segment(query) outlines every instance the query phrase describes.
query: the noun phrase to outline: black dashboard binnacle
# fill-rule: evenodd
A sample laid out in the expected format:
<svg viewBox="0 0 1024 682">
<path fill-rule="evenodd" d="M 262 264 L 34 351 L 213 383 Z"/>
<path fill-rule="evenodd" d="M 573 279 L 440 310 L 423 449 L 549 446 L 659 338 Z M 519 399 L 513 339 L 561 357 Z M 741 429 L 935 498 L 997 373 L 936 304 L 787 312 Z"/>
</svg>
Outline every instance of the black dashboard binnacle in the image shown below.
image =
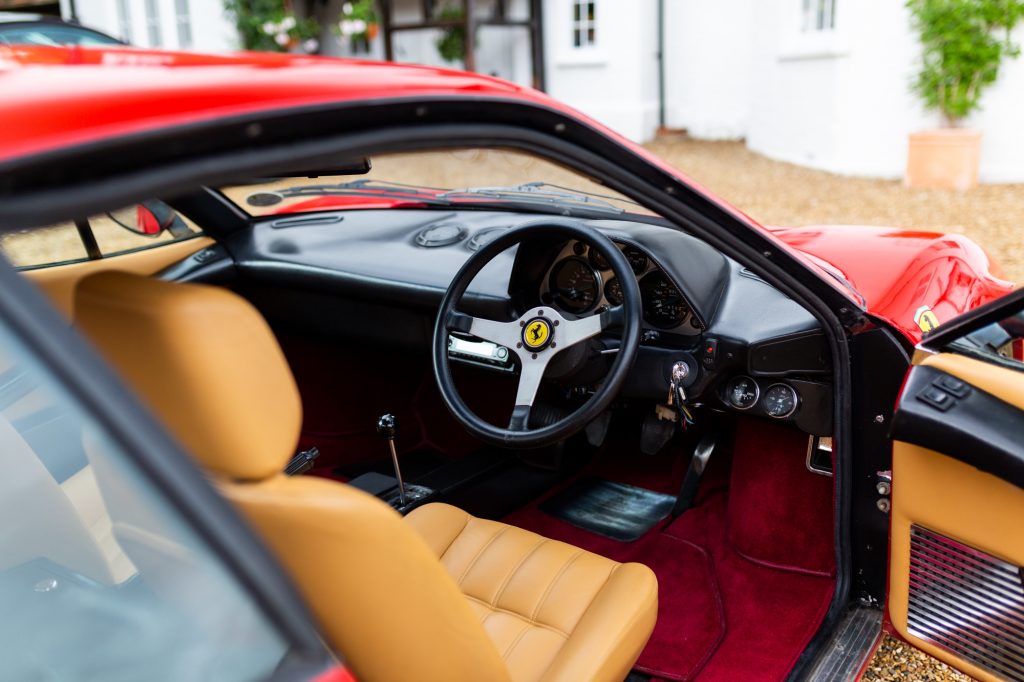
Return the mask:
<svg viewBox="0 0 1024 682">
<path fill-rule="evenodd" d="M 715 410 L 749 414 L 788 423 L 816 436 L 832 434 L 831 362 L 826 339 L 815 317 L 784 294 L 705 243 L 650 217 L 632 220 L 580 220 L 608 236 L 622 251 L 639 286 L 643 309 L 643 342 L 620 394 L 625 399 L 665 402 L 672 365 L 683 361 L 691 368 L 684 385 L 690 400 Z M 249 283 L 274 285 L 280 314 L 297 324 L 316 324 L 335 334 L 383 344 L 428 350 L 436 309 L 455 272 L 487 240 L 537 216 L 498 211 L 409 210 L 366 210 L 264 219 L 230 246 L 239 272 Z M 605 261 L 587 245 L 552 232 L 551 238 L 521 243 L 492 260 L 474 279 L 461 303 L 466 314 L 498 320 L 511 320 L 534 306 L 553 306 L 568 318 L 592 316 L 621 303 L 620 283 Z M 496 371 L 515 371 L 514 354 L 478 339 L 455 335 L 449 342 L 450 358 Z M 618 344 L 614 332 L 591 339 L 588 368 L 556 378 L 561 383 L 584 390 L 598 382 Z M 283 288 L 295 290 L 295 301 L 281 300 Z M 351 319 L 373 320 L 374 324 L 345 325 Z M 433 239 L 441 227 L 450 238 Z"/>
</svg>

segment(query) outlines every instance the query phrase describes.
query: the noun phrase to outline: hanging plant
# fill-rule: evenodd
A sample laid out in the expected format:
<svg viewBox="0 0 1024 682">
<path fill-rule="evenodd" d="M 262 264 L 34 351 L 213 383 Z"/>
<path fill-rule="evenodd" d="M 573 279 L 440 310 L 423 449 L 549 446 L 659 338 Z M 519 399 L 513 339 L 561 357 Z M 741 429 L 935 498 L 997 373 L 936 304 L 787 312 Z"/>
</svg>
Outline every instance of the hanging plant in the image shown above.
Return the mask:
<svg viewBox="0 0 1024 682">
<path fill-rule="evenodd" d="M 224 7 L 233 17 L 244 49 L 249 50 L 283 52 L 299 49 L 307 53 L 314 53 L 320 48 L 317 37 L 320 33 L 320 27 L 316 20 L 311 18 L 300 18 L 294 13 L 288 0 L 224 0 Z"/>
<path fill-rule="evenodd" d="M 913 27 L 919 32 L 922 50 L 921 66 L 912 87 L 927 109 L 938 110 L 949 127 L 953 127 L 979 108 L 982 93 L 997 80 L 1002 61 L 1020 55 L 1020 46 L 1013 41 L 1011 33 L 1024 16 L 1024 3 L 1020 0 L 908 0 L 906 4 L 911 14 Z"/>
<path fill-rule="evenodd" d="M 444 29 L 442 34 L 437 40 L 435 44 L 439 54 L 444 60 L 451 63 L 462 62 L 465 58 L 466 35 L 464 26 L 461 22 L 460 25 L 450 26 Z M 465 17 L 463 9 L 457 6 L 446 6 L 436 13 L 436 19 L 443 21 L 452 21 L 463 22 Z"/>
<path fill-rule="evenodd" d="M 338 32 L 343 41 L 349 41 L 356 51 L 369 51 L 370 42 L 376 38 L 379 32 L 379 18 L 376 12 L 374 0 L 357 0 L 344 3 L 342 7 L 341 19 L 338 24 Z"/>
</svg>

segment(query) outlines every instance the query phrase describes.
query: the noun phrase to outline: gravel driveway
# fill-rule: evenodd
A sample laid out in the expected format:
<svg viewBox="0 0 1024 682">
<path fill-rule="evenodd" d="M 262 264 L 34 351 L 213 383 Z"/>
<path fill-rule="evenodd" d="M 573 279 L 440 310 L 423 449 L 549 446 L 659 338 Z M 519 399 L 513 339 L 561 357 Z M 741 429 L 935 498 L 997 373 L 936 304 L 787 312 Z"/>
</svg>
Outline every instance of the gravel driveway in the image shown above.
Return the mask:
<svg viewBox="0 0 1024 682">
<path fill-rule="evenodd" d="M 900 182 L 845 177 L 772 160 L 752 152 L 739 142 L 711 142 L 693 141 L 681 136 L 665 136 L 647 145 L 649 149 L 718 195 L 763 224 L 794 226 L 829 223 L 875 225 L 965 234 L 985 248 L 1002 268 L 1003 276 L 1012 281 L 1024 281 L 1024 185 L 983 185 L 965 193 L 904 188 Z"/>
</svg>

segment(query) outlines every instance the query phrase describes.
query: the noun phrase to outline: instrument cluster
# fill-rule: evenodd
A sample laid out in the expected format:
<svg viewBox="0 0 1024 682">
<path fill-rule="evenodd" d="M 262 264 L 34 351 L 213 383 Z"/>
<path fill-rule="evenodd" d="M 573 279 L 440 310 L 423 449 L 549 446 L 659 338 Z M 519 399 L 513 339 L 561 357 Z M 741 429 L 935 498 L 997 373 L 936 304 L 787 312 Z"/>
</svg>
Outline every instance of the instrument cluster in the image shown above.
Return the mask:
<svg viewBox="0 0 1024 682">
<path fill-rule="evenodd" d="M 572 241 L 564 247 L 549 270 L 541 289 L 542 300 L 566 312 L 576 315 L 586 314 L 605 306 L 612 307 L 623 303 L 622 285 L 611 269 L 605 258 L 582 242 Z M 642 299 L 644 321 L 650 327 L 678 334 L 697 335 L 702 330 L 681 292 L 645 252 L 635 246 L 616 243 L 629 263 L 633 274 L 637 277 Z"/>
</svg>

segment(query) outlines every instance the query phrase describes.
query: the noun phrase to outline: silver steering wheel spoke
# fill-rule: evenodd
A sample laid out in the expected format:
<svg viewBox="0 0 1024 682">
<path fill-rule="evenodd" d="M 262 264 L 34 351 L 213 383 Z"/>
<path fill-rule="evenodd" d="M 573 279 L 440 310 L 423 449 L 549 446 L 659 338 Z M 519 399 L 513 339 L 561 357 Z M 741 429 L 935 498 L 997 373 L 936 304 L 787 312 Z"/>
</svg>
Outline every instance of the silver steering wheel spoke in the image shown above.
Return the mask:
<svg viewBox="0 0 1024 682">
<path fill-rule="evenodd" d="M 521 326 L 519 321 L 504 322 L 471 316 L 457 311 L 452 311 L 446 321 L 446 326 L 449 331 L 458 331 L 469 334 L 483 340 L 498 344 L 514 350 L 519 339 Z"/>
</svg>

